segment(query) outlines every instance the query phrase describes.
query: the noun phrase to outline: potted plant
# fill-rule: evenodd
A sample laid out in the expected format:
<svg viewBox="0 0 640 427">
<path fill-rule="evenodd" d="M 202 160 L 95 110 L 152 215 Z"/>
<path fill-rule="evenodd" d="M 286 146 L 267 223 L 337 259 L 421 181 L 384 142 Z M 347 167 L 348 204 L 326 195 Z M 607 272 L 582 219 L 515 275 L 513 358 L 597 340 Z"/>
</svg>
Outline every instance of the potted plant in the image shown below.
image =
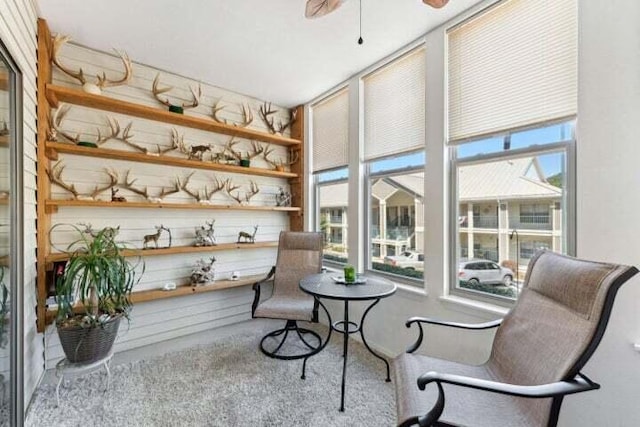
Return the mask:
<svg viewBox="0 0 640 427">
<path fill-rule="evenodd" d="M 130 295 L 136 280 L 136 266 L 129 262 L 122 252 L 124 245 L 115 240 L 119 228 L 108 227 L 95 232 L 88 225 L 84 231 L 74 225 L 70 225 L 79 237 L 68 246 L 66 251 L 69 255 L 69 260 L 63 273 L 56 279 L 56 300 L 58 307 L 56 322 L 58 334 L 67 359 L 72 363 L 96 361 L 104 357 L 110 352 L 122 318 L 128 318 L 131 306 Z M 142 264 L 140 275 L 144 274 L 144 264 Z M 52 230 L 64 224 L 57 224 L 50 229 Z"/>
</svg>

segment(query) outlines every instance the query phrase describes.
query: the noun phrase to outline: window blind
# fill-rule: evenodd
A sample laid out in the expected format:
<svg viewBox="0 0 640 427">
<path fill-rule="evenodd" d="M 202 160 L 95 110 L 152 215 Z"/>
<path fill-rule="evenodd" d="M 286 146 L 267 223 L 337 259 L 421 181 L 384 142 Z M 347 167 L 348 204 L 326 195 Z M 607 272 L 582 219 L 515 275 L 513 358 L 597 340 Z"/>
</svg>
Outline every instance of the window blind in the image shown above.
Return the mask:
<svg viewBox="0 0 640 427">
<path fill-rule="evenodd" d="M 477 137 L 575 115 L 577 110 L 577 0 L 506 0 L 492 8 L 448 31 L 448 63 L 449 141 L 454 142 Z"/>
<path fill-rule="evenodd" d="M 349 106 L 349 94 L 348 89 L 343 89 L 312 106 L 312 124 L 313 170 L 315 172 L 344 166 L 348 164 Z"/>
<path fill-rule="evenodd" d="M 364 154 L 365 160 L 369 160 L 422 148 L 425 144 L 425 86 L 426 82 L 425 51 L 423 46 L 408 53 L 369 75 L 364 78 Z"/>
</svg>

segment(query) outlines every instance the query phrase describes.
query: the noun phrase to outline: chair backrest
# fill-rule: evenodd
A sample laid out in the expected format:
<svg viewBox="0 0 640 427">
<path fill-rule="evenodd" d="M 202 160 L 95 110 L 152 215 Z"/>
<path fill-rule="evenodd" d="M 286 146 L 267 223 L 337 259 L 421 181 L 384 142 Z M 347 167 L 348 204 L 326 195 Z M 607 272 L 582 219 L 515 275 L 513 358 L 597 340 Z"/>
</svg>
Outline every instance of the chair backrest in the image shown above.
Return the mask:
<svg viewBox="0 0 640 427">
<path fill-rule="evenodd" d="M 496 334 L 490 359 L 487 363 L 489 369 L 500 381 L 516 384 L 530 385 L 543 384 L 573 378 L 586 363 L 597 347 L 605 330 L 617 289 L 639 271 L 634 267 L 586 261 L 548 251 L 541 251 L 534 256 L 530 263 L 521 294 L 515 306 L 504 319 Z M 542 425 L 546 425 L 550 412 L 550 399 L 528 400 L 525 410 Z"/>
<path fill-rule="evenodd" d="M 322 264 L 323 236 L 320 232 L 291 232 L 284 231 L 280 233 L 273 292 L 274 295 L 289 295 L 308 296 L 299 289 L 299 284 L 300 280 L 309 275 L 321 272 Z"/>
</svg>

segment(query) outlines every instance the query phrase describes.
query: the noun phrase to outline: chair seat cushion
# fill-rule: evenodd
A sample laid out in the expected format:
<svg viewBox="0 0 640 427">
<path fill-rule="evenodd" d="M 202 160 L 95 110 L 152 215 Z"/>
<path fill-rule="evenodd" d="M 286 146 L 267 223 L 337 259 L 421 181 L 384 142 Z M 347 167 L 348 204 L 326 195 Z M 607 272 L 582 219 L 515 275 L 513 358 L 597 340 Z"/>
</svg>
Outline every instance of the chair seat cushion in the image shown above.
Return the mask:
<svg viewBox="0 0 640 427">
<path fill-rule="evenodd" d="M 417 380 L 419 376 L 429 371 L 466 376 L 495 381 L 487 369 L 483 366 L 473 366 L 415 354 L 404 353 L 395 358 L 393 365 L 396 390 L 396 400 L 398 419 L 398 424 L 413 416 L 423 416 L 432 408 L 438 397 L 438 391 L 435 383 L 430 383 L 422 392 L 417 385 Z M 527 418 L 520 405 L 525 404 L 524 399 L 447 384 L 443 384 L 445 396 L 445 409 L 439 421 L 444 423 L 460 426 L 488 427 L 503 426 L 534 426 L 535 422 Z"/>
<path fill-rule="evenodd" d="M 261 302 L 256 308 L 253 317 L 280 319 L 311 321 L 313 317 L 314 300 L 311 296 L 304 295 L 293 295 L 291 296 L 275 295 Z"/>
</svg>

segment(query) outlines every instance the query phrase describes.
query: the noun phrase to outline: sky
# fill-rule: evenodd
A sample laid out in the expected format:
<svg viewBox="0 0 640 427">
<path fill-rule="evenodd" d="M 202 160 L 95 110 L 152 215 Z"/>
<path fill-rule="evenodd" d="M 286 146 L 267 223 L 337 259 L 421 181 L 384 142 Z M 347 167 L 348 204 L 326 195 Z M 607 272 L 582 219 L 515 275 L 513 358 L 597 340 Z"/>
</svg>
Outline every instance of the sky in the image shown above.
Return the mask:
<svg viewBox="0 0 640 427">
<path fill-rule="evenodd" d="M 548 144 L 572 139 L 572 123 L 562 123 L 546 127 L 512 133 L 510 149 L 515 149 Z M 462 159 L 481 154 L 487 154 L 504 151 L 504 137 L 495 137 L 463 144 L 458 147 L 458 158 Z M 373 173 L 422 165 L 425 160 L 425 152 L 420 152 L 393 158 L 375 161 L 371 162 L 371 172 Z M 561 153 L 551 153 L 538 156 L 539 162 L 544 172 L 546 178 L 562 171 L 565 156 Z M 347 178 L 348 174 L 346 169 L 322 173 L 320 177 L 321 182 Z"/>
</svg>

